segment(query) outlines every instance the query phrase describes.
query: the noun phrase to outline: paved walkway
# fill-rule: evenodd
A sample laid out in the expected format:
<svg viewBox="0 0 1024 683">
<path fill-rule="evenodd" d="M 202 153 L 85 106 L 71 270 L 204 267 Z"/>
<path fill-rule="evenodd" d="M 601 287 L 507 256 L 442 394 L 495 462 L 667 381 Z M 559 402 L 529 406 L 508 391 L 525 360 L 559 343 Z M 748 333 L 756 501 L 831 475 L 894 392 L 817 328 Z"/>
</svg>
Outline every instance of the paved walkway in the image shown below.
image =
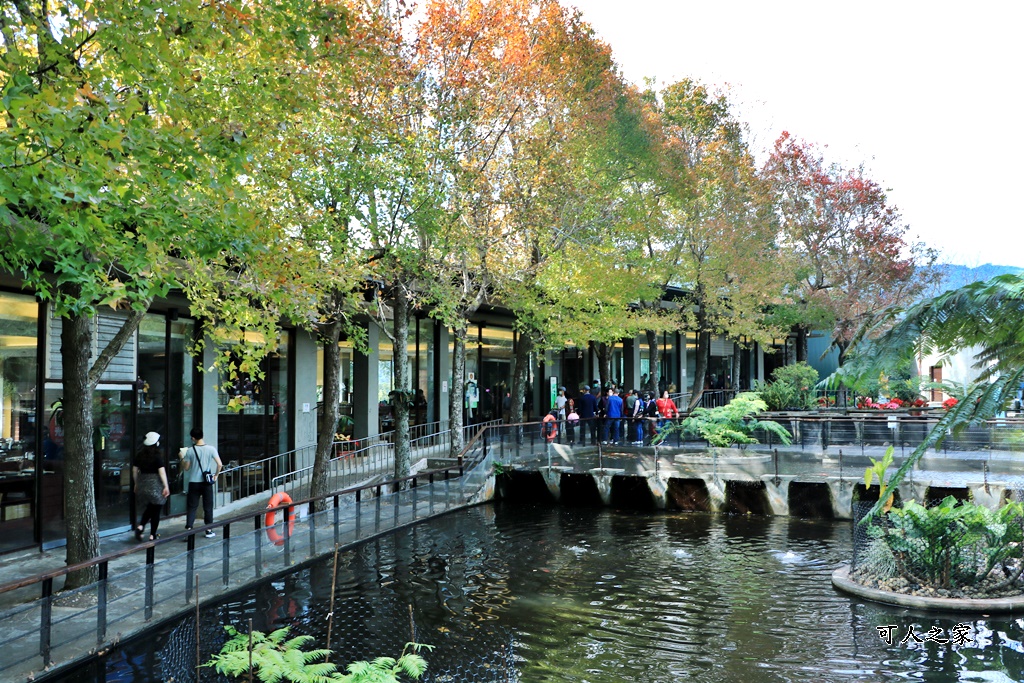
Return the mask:
<svg viewBox="0 0 1024 683">
<path fill-rule="evenodd" d="M 66 667 L 100 648 L 195 609 L 195 581 L 198 576 L 198 598 L 203 603 L 277 574 L 286 573 L 302 563 L 330 554 L 336 546 L 346 546 L 472 503 L 477 489 L 464 478 L 422 483 L 405 491 L 374 496 L 372 490 L 357 498 L 352 493 L 339 497 L 339 506 L 311 516 L 305 508 L 297 508 L 292 534 L 287 534 L 280 515 L 274 532 L 283 536 L 276 544 L 264 528 L 256 531 L 248 515 L 259 516 L 266 505 L 251 500 L 233 510 L 218 510 L 220 520 L 243 517 L 225 527 L 218 525 L 216 538 L 204 538 L 201 526 L 191 533 L 182 532 L 181 519 L 167 520 L 163 538 L 154 543 L 137 544 L 132 533 L 104 538 L 101 549 L 105 553 L 126 552 L 109 563 L 108 579 L 78 591 L 59 593 L 51 599 L 41 599 L 41 584 L 1 594 L 0 615 L 0 681 L 30 681 L 50 669 Z M 4 558 L 0 571 L 0 580 L 24 577 L 29 571 L 43 572 L 64 567 L 63 549 Z M 147 562 L 147 549 L 153 550 L 153 563 Z M 53 624 L 48 635 L 40 626 Z"/>
</svg>

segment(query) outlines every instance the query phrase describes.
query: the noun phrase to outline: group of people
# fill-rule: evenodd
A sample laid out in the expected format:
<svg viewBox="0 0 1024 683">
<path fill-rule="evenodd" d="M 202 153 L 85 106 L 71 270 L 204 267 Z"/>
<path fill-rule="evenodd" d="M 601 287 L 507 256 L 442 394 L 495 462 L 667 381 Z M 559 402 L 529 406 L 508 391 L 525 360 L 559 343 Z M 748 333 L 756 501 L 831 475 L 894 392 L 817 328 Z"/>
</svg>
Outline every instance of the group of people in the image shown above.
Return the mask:
<svg viewBox="0 0 1024 683">
<path fill-rule="evenodd" d="M 136 539 L 142 542 L 147 524 L 149 528 L 148 540 L 159 538 L 158 531 L 162 509 L 170 493 L 163 452 L 160 446 L 160 433 L 148 431 L 133 466 L 137 507 L 141 512 L 138 522 L 134 527 Z M 180 465 L 186 490 L 186 530 L 192 529 L 200 501 L 204 504 L 204 524 L 212 525 L 214 507 L 213 484 L 223 466 L 216 448 L 205 443 L 203 431 L 197 427 L 190 430 L 191 445 L 180 449 L 179 453 Z M 207 529 L 204 535 L 208 538 L 216 537 L 213 529 Z"/>
<path fill-rule="evenodd" d="M 561 441 L 564 434 L 569 445 L 576 445 L 578 427 L 580 445 L 587 445 L 589 431 L 589 445 L 617 443 L 639 446 L 650 443 L 666 421 L 679 417 L 678 409 L 667 390 L 663 391 L 661 398 L 655 399 L 652 393 L 629 389 L 621 396 L 617 387 L 608 387 L 602 392 L 596 382 L 593 387 L 581 386 L 578 399 L 567 395 L 566 387 L 560 387 L 551 410 L 543 419 L 541 426 L 542 434 L 549 443 Z"/>
</svg>

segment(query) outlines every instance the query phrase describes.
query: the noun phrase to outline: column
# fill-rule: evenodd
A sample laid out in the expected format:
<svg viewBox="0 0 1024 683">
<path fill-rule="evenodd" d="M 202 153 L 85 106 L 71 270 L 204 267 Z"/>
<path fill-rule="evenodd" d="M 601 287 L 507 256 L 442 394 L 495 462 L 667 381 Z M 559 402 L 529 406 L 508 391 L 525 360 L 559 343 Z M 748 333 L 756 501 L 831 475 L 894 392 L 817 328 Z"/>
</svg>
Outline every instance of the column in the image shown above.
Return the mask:
<svg viewBox="0 0 1024 683">
<path fill-rule="evenodd" d="M 433 420 L 443 422 L 450 419 L 450 386 L 452 370 L 448 351 L 450 342 L 449 330 L 443 325 L 435 322 L 433 328 L 433 362 L 431 370 L 432 374 L 432 389 L 428 398 L 432 405 L 433 411 Z"/>
<path fill-rule="evenodd" d="M 201 413 L 198 417 L 198 426 L 203 430 L 205 442 L 216 447 L 218 443 L 219 421 L 217 381 L 217 372 L 199 372 L 201 387 Z M 214 367 L 217 357 L 217 350 L 212 342 L 208 338 L 203 351 L 203 368 L 209 368 Z M 182 445 L 189 445 L 188 435 L 184 435 L 185 439 Z"/>
<path fill-rule="evenodd" d="M 295 369 L 294 386 L 294 401 L 292 405 L 292 422 L 294 426 L 294 446 L 297 450 L 298 458 L 295 464 L 296 469 L 312 465 L 317 441 L 317 402 L 316 389 L 318 384 L 317 371 L 317 351 L 319 342 L 313 333 L 297 330 L 295 334 L 295 342 L 294 365 Z"/>
<path fill-rule="evenodd" d="M 354 438 L 359 439 L 379 433 L 379 413 L 378 396 L 379 374 L 379 349 L 380 329 L 376 322 L 370 321 L 367 325 L 367 338 L 368 354 L 354 352 L 354 370 L 352 399 L 354 424 Z"/>
<path fill-rule="evenodd" d="M 636 338 L 628 338 L 623 340 L 624 382 L 624 389 L 640 389 L 640 380 L 641 376 L 640 365 L 640 344 Z"/>
</svg>

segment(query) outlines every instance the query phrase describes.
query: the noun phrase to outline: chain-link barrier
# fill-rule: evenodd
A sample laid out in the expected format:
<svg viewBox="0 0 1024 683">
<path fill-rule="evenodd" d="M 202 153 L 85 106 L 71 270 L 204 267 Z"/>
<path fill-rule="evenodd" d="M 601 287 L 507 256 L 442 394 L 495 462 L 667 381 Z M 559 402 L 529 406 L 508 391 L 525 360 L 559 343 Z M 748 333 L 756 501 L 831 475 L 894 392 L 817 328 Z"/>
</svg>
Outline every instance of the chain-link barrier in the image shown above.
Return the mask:
<svg viewBox="0 0 1024 683">
<path fill-rule="evenodd" d="M 433 647 L 419 652 L 427 661 L 427 671 L 420 680 L 426 683 L 517 683 L 519 679 L 513 633 L 500 625 L 484 622 L 462 631 L 455 627 L 438 631 L 421 629 L 406 606 L 395 595 L 350 595 L 337 599 L 334 608 L 330 648 L 333 652 L 331 659 L 343 670 L 348 663 L 384 656 L 398 657 L 410 641 Z M 162 680 L 186 683 L 196 680 L 196 642 L 194 618 L 186 618 L 172 630 L 160 652 Z M 215 609 L 205 613 L 200 629 L 200 661 L 205 664 L 217 653 L 227 639 L 220 620 L 228 618 L 228 611 Z M 324 645 L 327 618 L 322 605 L 288 619 L 291 630 L 289 636 L 308 634 L 314 635 L 316 648 Z M 199 681 L 226 680 L 209 667 L 201 667 Z M 247 626 L 235 624 L 239 631 L 246 631 Z"/>
<path fill-rule="evenodd" d="M 914 501 L 900 502 L 897 492 L 893 493 L 886 512 L 866 518 L 877 499 L 877 486 L 874 486 L 875 500 L 854 500 L 852 579 L 872 588 L 929 597 L 985 598 L 1024 594 L 1024 557 L 1024 510 L 1018 490 L 1008 491 L 1007 502 L 997 510 L 950 496 L 927 500 L 925 505 Z"/>
</svg>

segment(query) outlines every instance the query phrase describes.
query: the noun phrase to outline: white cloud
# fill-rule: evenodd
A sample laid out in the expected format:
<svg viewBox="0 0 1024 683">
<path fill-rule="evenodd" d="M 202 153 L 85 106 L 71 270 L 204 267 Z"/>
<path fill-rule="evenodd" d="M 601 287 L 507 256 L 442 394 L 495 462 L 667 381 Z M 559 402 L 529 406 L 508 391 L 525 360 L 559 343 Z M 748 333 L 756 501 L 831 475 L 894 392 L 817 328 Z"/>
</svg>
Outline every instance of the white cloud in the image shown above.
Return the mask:
<svg viewBox="0 0 1024 683">
<path fill-rule="evenodd" d="M 872 177 L 885 186 L 914 233 L 954 262 L 975 266 L 986 262 L 1024 267 L 1024 222 L 1015 204 L 1024 181 L 1024 132 L 1019 125 L 1024 44 L 1017 35 L 1024 22 L 1024 3 L 985 2 L 960 5 L 872 0 L 854 4 L 795 0 L 764 2 L 706 2 L 658 0 L 578 0 L 574 3 L 612 49 L 625 75 L 635 83 L 654 76 L 661 84 L 689 75 L 709 84 L 728 85 L 743 119 L 750 124 L 754 147 L 768 148 L 783 129 L 824 147 L 827 157 L 848 165 L 865 163 Z"/>
</svg>

